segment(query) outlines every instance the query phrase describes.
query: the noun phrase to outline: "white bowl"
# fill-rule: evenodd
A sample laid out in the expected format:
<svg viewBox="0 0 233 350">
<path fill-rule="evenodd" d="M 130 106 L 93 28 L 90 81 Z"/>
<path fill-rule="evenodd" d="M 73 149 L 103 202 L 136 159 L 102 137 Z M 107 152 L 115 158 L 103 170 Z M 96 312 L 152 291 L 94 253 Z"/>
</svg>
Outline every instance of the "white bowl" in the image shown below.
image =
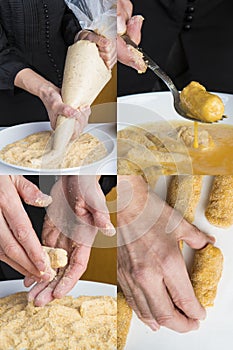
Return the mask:
<svg viewBox="0 0 233 350">
<path fill-rule="evenodd" d="M 57 174 L 65 173 L 74 172 L 86 174 L 97 174 L 98 170 L 101 166 L 102 162 L 112 159 L 116 146 L 116 141 L 113 136 L 105 132 L 106 124 L 89 124 L 84 131 L 89 133 L 96 137 L 103 142 L 107 150 L 107 155 L 102 159 L 91 164 L 85 165 L 78 167 L 73 168 L 53 169 L 38 169 L 20 166 L 4 162 L 4 161 L 0 159 L 0 163 L 11 167 L 20 170 L 34 172 L 42 174 Z M 50 123 L 48 122 L 38 122 L 34 123 L 22 124 L 4 129 L 0 131 L 0 149 L 1 149 L 8 145 L 26 137 L 34 133 L 51 130 Z"/>
</svg>

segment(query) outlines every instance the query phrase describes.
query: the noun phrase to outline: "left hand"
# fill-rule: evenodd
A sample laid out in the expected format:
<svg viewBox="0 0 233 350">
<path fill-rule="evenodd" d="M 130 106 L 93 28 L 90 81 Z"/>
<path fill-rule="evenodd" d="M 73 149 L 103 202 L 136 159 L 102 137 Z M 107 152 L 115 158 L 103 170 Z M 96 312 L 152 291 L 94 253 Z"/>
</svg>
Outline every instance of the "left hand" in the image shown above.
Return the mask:
<svg viewBox="0 0 233 350">
<path fill-rule="evenodd" d="M 99 49 L 99 53 L 108 68 L 108 69 L 112 69 L 115 64 L 116 64 L 117 60 L 117 58 L 116 39 L 108 39 L 102 36 L 88 30 L 81 30 L 76 36 L 76 40 L 74 41 L 81 40 L 88 40 L 95 43 Z"/>
<path fill-rule="evenodd" d="M 105 197 L 95 176 L 63 176 L 52 188 L 51 195 L 53 199 L 53 203 L 49 208 L 45 218 L 42 236 L 43 244 L 48 246 L 65 249 L 68 253 L 68 265 L 58 271 L 58 274 L 54 280 L 50 282 L 37 283 L 29 293 L 28 297 L 31 302 L 33 299 L 36 306 L 43 306 L 56 298 L 61 298 L 67 294 L 74 286 L 86 270 L 92 245 L 99 228 L 105 235 L 111 236 L 115 234 L 115 229 L 111 223 L 109 213 L 106 204 Z M 26 278 L 24 285 L 28 287 L 36 281 Z"/>
</svg>

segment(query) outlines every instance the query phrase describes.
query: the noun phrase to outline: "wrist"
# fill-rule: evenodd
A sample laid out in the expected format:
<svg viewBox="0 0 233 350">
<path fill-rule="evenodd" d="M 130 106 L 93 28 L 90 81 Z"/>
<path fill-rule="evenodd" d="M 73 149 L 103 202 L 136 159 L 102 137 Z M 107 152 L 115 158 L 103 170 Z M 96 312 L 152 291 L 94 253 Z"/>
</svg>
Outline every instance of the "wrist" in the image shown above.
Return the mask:
<svg viewBox="0 0 233 350">
<path fill-rule="evenodd" d="M 46 82 L 45 82 L 38 87 L 37 96 L 43 101 L 47 100 L 49 96 L 55 92 L 57 92 L 60 90 L 57 87 L 48 81 Z"/>
</svg>

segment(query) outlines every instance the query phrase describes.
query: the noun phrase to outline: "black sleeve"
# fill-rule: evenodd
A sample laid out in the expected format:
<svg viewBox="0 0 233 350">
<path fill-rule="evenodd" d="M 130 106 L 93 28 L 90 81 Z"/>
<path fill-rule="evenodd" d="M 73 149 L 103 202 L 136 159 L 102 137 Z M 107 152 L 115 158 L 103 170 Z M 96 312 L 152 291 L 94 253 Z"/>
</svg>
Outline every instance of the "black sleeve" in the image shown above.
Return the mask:
<svg viewBox="0 0 233 350">
<path fill-rule="evenodd" d="M 104 194 L 104 195 L 108 194 L 111 190 L 111 189 L 117 185 L 117 176 L 115 175 L 102 175 L 99 181 L 99 183 Z"/>
<path fill-rule="evenodd" d="M 14 90 L 14 83 L 15 77 L 19 71 L 25 68 L 30 68 L 26 61 L 23 57 L 20 51 L 16 47 L 10 46 L 4 30 L 0 24 L 0 90 Z"/>
<path fill-rule="evenodd" d="M 65 41 L 68 46 L 72 45 L 74 42 L 74 38 L 78 31 L 79 31 L 82 29 L 77 19 L 71 10 L 67 7 L 63 18 L 62 27 L 62 31 Z"/>
</svg>

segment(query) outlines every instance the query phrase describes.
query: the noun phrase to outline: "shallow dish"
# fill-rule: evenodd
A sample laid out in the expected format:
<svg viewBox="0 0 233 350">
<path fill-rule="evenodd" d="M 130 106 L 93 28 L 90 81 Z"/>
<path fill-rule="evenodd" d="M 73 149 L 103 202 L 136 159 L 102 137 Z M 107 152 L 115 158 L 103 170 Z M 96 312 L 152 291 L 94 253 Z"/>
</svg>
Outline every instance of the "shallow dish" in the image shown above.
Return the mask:
<svg viewBox="0 0 233 350">
<path fill-rule="evenodd" d="M 0 163 L 22 171 L 44 174 L 45 173 L 47 174 L 56 173 L 56 174 L 73 172 L 89 174 L 95 174 L 101 166 L 103 161 L 109 160 L 113 158 L 113 154 L 115 150 L 115 142 L 114 132 L 110 134 L 106 133 L 106 124 L 89 124 L 84 131 L 85 133 L 89 133 L 96 137 L 103 142 L 107 150 L 107 155 L 102 159 L 91 164 L 86 165 L 79 167 L 72 168 L 52 169 L 38 169 L 26 167 L 18 166 L 13 164 L 7 163 L 0 159 Z M 0 150 L 9 144 L 17 141 L 26 137 L 31 134 L 43 131 L 51 131 L 50 122 L 38 122 L 36 123 L 32 123 L 22 124 L 4 129 L 0 131 Z M 115 123 L 111 123 L 111 126 L 114 127 Z"/>
<path fill-rule="evenodd" d="M 154 158 L 154 165 L 157 165 L 159 175 L 166 174 L 172 174 L 183 173 L 192 174 L 214 175 L 218 174 L 225 175 L 233 173 L 233 146 L 232 142 L 233 136 L 233 94 L 215 93 L 222 98 L 225 108 L 225 113 L 228 117 L 222 121 L 210 124 L 198 123 L 198 130 L 203 139 L 206 140 L 206 133 L 204 137 L 202 133 L 207 131 L 210 138 L 209 146 L 204 146 L 197 149 L 191 146 L 186 147 L 176 128 L 184 126 L 189 129 L 185 137 L 187 141 L 194 126 L 193 121 L 188 121 L 177 114 L 173 107 L 173 101 L 170 92 L 157 92 L 126 96 L 118 98 L 118 131 L 126 128 L 130 126 L 145 125 L 145 129 L 155 135 L 164 146 L 163 152 L 164 151 L 165 156 L 157 154 L 158 159 L 156 162 L 156 152 L 148 152 L 146 157 L 143 148 L 138 149 L 138 155 L 141 153 L 141 158 L 138 156 L 138 164 L 136 150 L 128 158 L 135 164 L 142 169 L 151 165 L 144 166 L 141 164 L 152 164 Z M 124 150 L 123 142 L 120 146 L 118 155 L 124 158 L 127 154 Z M 148 158 L 148 162 L 143 161 Z M 164 148 L 168 150 L 165 153 Z M 123 165 L 123 171 L 126 171 Z M 170 153 L 169 157 L 165 157 Z"/>
<path fill-rule="evenodd" d="M 69 294 L 73 296 L 74 297 L 78 297 L 83 295 L 90 296 L 107 296 L 116 297 L 117 289 L 118 288 L 114 285 L 101 283 L 86 281 L 79 281 Z M 24 287 L 23 282 L 22 280 L 13 280 L 9 281 L 6 281 L 0 282 L 0 298 L 7 296 L 14 293 L 25 291 L 29 291 L 29 289 Z"/>
</svg>

